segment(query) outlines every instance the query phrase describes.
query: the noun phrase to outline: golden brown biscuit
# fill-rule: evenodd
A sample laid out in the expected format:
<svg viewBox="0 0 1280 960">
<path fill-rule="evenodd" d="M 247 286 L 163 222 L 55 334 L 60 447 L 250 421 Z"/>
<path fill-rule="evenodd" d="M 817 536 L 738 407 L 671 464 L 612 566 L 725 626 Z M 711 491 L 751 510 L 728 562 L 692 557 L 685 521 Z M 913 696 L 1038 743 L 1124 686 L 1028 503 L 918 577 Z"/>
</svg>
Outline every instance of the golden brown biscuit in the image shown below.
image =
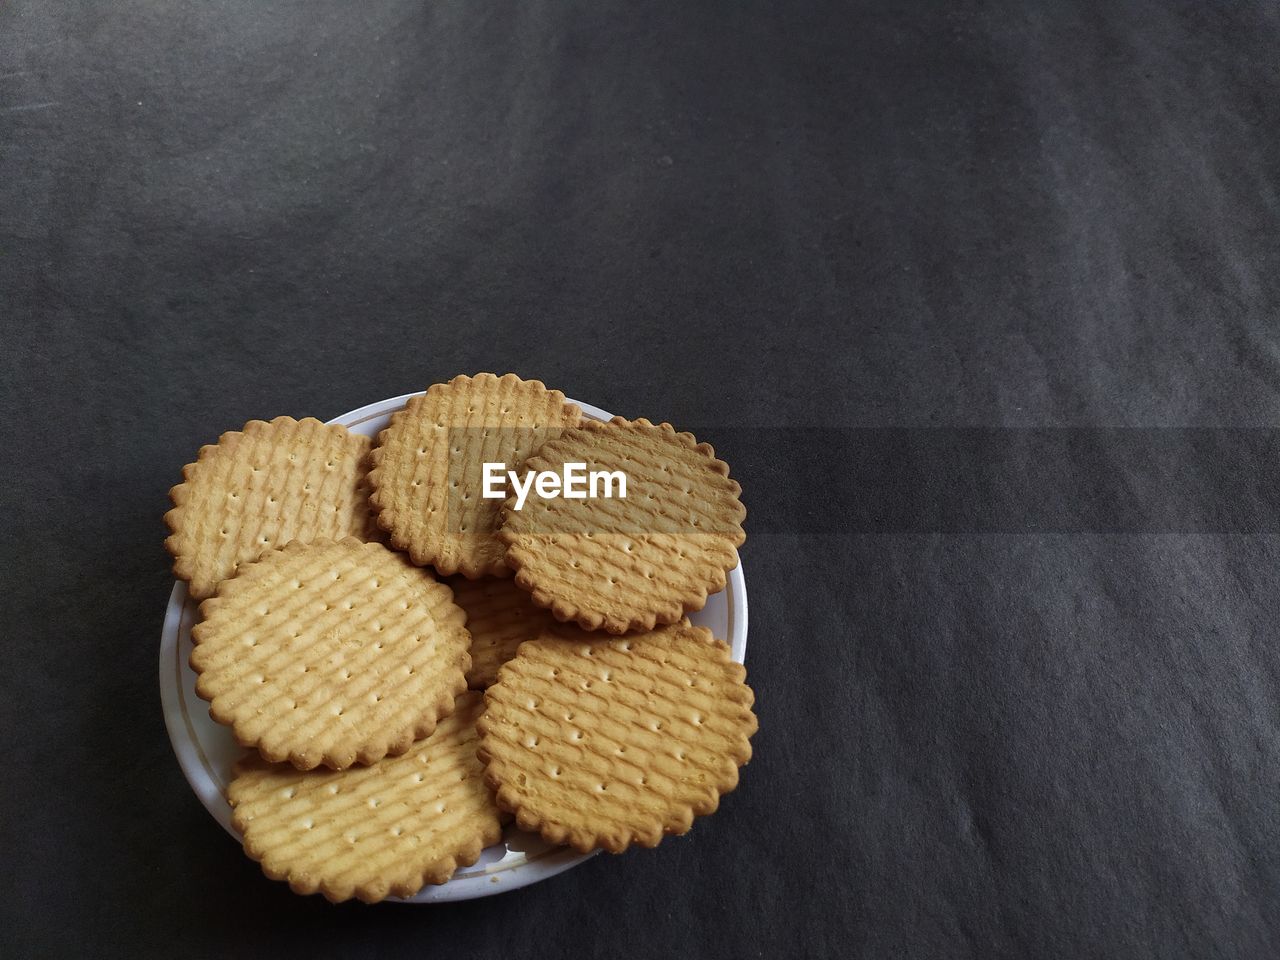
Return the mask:
<svg viewBox="0 0 1280 960">
<path fill-rule="evenodd" d="M 392 545 L 409 553 L 415 563 L 433 565 L 442 575 L 461 573 L 469 578 L 511 575 L 503 560 L 504 548 L 493 536 L 502 500 L 483 498 L 482 464 L 489 461 L 517 467 L 537 446 L 579 423 L 582 412 L 558 391 L 548 390 L 541 382 L 485 373 L 473 377 L 460 376 L 445 384 L 434 384 L 424 395 L 411 398 L 402 411 L 394 413 L 371 456 L 372 503 L 379 523 L 389 534 Z"/>
<path fill-rule="evenodd" d="M 520 828 L 539 832 L 548 842 L 567 843 L 581 852 L 598 847 L 617 853 L 633 842 L 654 847 L 665 834 L 685 834 L 695 816 L 714 812 L 722 795 L 737 786 L 738 768 L 751 758 L 749 737 L 758 729 L 744 668 L 731 660 L 728 646 L 685 621 L 647 633 L 608 639 L 573 641 L 547 636 L 523 644 L 485 693 L 486 711 L 477 725 L 481 735 L 480 755 L 501 809 L 513 812 Z"/>
<path fill-rule="evenodd" d="M 608 423 L 587 422 L 542 445 L 525 463 L 526 470 L 564 473 L 565 464 L 584 463 L 586 472 L 622 472 L 627 479 L 626 498 L 544 499 L 532 492 L 518 511 L 514 495 L 504 503 L 499 537 L 507 546 L 506 563 L 516 571 L 515 580 L 539 606 L 550 608 L 558 619 L 576 621 L 582 628 L 619 634 L 677 621 L 687 612 L 702 609 L 709 594 L 725 588 L 726 572 L 737 565 L 736 547 L 746 540 L 741 524 L 746 512 L 739 499 L 740 486 L 728 476 L 728 465 L 716 459 L 712 447 L 665 424 L 615 419 Z"/>
<path fill-rule="evenodd" d="M 251 755 L 238 764 L 228 794 L 236 829 L 243 835 L 245 853 L 260 864 L 268 878 L 287 881 L 295 892 L 308 895 L 318 891 L 334 903 L 356 897 L 366 902 L 414 895 L 425 883 L 444 884 L 459 867 L 475 863 L 483 849 L 501 839 L 500 817 L 476 756 L 475 721 L 483 708 L 481 694 L 468 693 L 458 698 L 456 711 L 406 753 L 370 766 L 339 771 L 317 770 L 304 772 Z"/>
<path fill-rule="evenodd" d="M 467 613 L 466 625 L 471 637 L 471 667 L 467 674 L 468 685 L 474 689 L 482 689 L 495 682 L 500 666 L 513 656 L 521 643 L 562 627 L 549 612 L 534 605 L 527 592 L 520 589 L 508 578 L 485 578 L 473 581 L 457 575 L 445 581 L 454 590 L 454 600 Z"/>
<path fill-rule="evenodd" d="M 380 544 L 349 539 L 303 545 L 296 541 L 245 566 L 200 607 L 203 620 L 192 629 L 191 665 L 197 674 L 196 693 L 209 702 L 212 719 L 231 727 L 240 745 L 258 748 L 268 761 L 288 761 L 300 769 L 370 764 L 389 754 L 401 754 L 452 711 L 455 697 L 466 688 L 464 676 L 470 662 L 464 612 L 454 604 L 451 591 L 425 571 Z"/>
<path fill-rule="evenodd" d="M 217 444 L 202 446 L 196 461 L 183 468 L 183 482 L 169 491 L 174 507 L 164 517 L 172 533 L 164 543 L 174 559 L 174 575 L 188 582 L 190 595 L 199 601 L 213 595 L 219 583 L 262 552 L 293 540 L 304 541 L 366 534 L 369 524 L 368 489 L 364 486 L 365 460 L 372 441 L 337 425 L 326 425 L 312 418 L 279 417 L 269 422 L 252 420 L 239 431 L 222 434 Z"/>
</svg>

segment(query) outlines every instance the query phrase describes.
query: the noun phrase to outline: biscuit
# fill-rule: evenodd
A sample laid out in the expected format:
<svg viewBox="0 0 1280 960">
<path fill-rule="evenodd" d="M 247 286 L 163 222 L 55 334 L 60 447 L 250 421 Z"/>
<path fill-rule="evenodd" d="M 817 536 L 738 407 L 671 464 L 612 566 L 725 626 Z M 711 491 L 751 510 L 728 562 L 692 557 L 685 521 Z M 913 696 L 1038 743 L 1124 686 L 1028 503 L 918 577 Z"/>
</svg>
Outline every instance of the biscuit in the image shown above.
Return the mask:
<svg viewBox="0 0 1280 960">
<path fill-rule="evenodd" d="M 174 507 L 164 516 L 171 533 L 164 544 L 174 559 L 174 575 L 188 582 L 190 596 L 200 601 L 213 595 L 220 581 L 232 576 L 241 564 L 254 560 L 264 551 L 293 540 L 304 541 L 366 535 L 370 516 L 364 477 L 370 439 L 311 418 L 279 417 L 269 422 L 252 420 L 239 431 L 224 433 L 216 444 L 202 447 L 195 462 L 183 468 L 183 482 L 169 491 Z"/>
<path fill-rule="evenodd" d="M 452 711 L 455 697 L 467 688 L 464 677 L 470 662 L 464 612 L 453 603 L 451 591 L 425 571 L 380 544 L 348 539 L 304 545 L 295 541 L 245 566 L 200 607 L 203 620 L 193 627 L 190 663 L 197 674 L 196 694 L 209 701 L 212 719 L 230 727 L 241 746 L 255 747 L 271 762 L 288 761 L 301 770 L 323 765 L 337 769 L 402 753 Z"/>
<path fill-rule="evenodd" d="M 503 560 L 504 548 L 494 537 L 501 500 L 483 498 L 483 462 L 503 462 L 509 469 L 520 464 L 539 445 L 580 422 L 581 411 L 558 391 L 548 390 L 541 382 L 483 373 L 474 377 L 460 376 L 445 384 L 435 384 L 423 395 L 411 398 L 404 409 L 394 414 L 371 455 L 372 502 L 380 526 L 389 533 L 392 546 L 408 552 L 415 563 L 433 565 L 442 575 L 461 573 L 469 578 L 511 575 Z"/>
<path fill-rule="evenodd" d="M 508 578 L 487 578 L 471 580 L 458 576 L 446 581 L 454 592 L 454 600 L 466 613 L 466 625 L 471 637 L 471 667 L 467 674 L 468 685 L 474 689 L 483 689 L 495 682 L 500 666 L 513 657 L 522 642 L 563 627 L 548 611 L 535 606 L 526 592 L 520 589 Z"/>
<path fill-rule="evenodd" d="M 458 867 L 474 864 L 484 848 L 501 840 L 500 817 L 476 756 L 475 720 L 483 708 L 481 694 L 468 692 L 458 699 L 455 712 L 408 752 L 369 767 L 304 772 L 251 755 L 237 764 L 228 794 L 235 827 L 242 835 L 246 855 L 259 862 L 268 878 L 286 881 L 299 894 L 321 893 L 334 903 L 356 897 L 366 902 L 414 895 L 425 884 L 444 884 Z"/>
<path fill-rule="evenodd" d="M 745 683 L 745 668 L 731 660 L 728 646 L 686 620 L 648 633 L 616 638 L 574 641 L 548 636 L 523 644 L 485 693 L 486 709 L 478 724 L 481 740 L 479 753 L 500 808 L 514 814 L 518 826 L 583 852 L 598 847 L 620 853 L 633 842 L 652 847 L 666 835 L 687 833 L 694 817 L 715 811 L 721 795 L 738 785 L 738 768 L 751 758 L 749 738 L 757 728 L 751 689 Z"/>
<path fill-rule="evenodd" d="M 582 628 L 618 634 L 678 621 L 686 612 L 702 609 L 709 594 L 724 589 L 727 571 L 737 566 L 736 548 L 746 540 L 741 524 L 746 512 L 739 499 L 740 486 L 728 476 L 728 465 L 715 458 L 713 447 L 664 423 L 615 418 L 608 423 L 588 422 L 544 444 L 524 465 L 530 470 L 562 472 L 566 463 L 584 463 L 586 471 L 621 471 L 627 478 L 626 498 L 544 499 L 531 492 L 520 511 L 513 495 L 504 503 L 499 538 L 507 546 L 506 561 L 515 571 L 516 585 L 531 592 L 534 602 L 564 621 L 576 621 Z"/>
</svg>

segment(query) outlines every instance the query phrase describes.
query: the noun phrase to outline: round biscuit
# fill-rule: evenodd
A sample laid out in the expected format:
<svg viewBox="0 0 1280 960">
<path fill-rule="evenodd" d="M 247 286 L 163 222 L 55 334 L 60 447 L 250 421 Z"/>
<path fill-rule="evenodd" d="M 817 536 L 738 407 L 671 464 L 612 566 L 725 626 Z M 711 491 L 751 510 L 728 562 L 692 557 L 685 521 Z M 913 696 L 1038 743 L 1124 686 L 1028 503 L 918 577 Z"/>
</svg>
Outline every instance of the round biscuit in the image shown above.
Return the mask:
<svg viewBox="0 0 1280 960">
<path fill-rule="evenodd" d="M 617 853 L 634 843 L 652 847 L 666 835 L 687 833 L 695 816 L 715 812 L 721 796 L 737 786 L 740 767 L 751 759 L 750 737 L 758 727 L 743 667 L 731 660 L 729 647 L 705 629 L 685 622 L 626 637 L 573 640 L 548 635 L 523 644 L 485 693 L 486 709 L 478 724 L 481 740 L 479 753 L 500 808 L 514 814 L 517 825 L 584 852 L 599 847 Z"/>
<path fill-rule="evenodd" d="M 666 424 L 616 418 L 607 423 L 588 422 L 543 445 L 525 462 L 526 469 L 564 474 L 566 464 L 584 464 L 584 473 L 620 472 L 626 476 L 626 497 L 605 497 L 603 484 L 597 486 L 597 496 L 580 499 L 543 498 L 531 491 L 520 510 L 514 496 L 505 501 L 499 534 L 517 585 L 530 592 L 536 605 L 551 609 L 559 621 L 575 621 L 583 628 L 618 634 L 678 621 L 685 613 L 703 608 L 709 594 L 725 588 L 726 573 L 737 565 L 736 548 L 746 540 L 742 525 L 746 512 L 739 498 L 741 490 L 711 446 Z"/>
<path fill-rule="evenodd" d="M 224 433 L 216 444 L 201 447 L 197 460 L 183 468 L 183 481 L 169 491 L 173 507 L 164 517 L 171 532 L 164 545 L 174 558 L 174 575 L 188 582 L 189 595 L 200 601 L 213 595 L 219 583 L 265 551 L 289 542 L 367 535 L 371 523 L 367 489 L 364 483 L 366 457 L 372 441 L 339 425 L 326 425 L 313 418 L 278 417 L 269 422 L 254 419 L 240 430 Z"/>
<path fill-rule="evenodd" d="M 484 576 L 511 576 L 503 558 L 504 548 L 494 535 L 502 500 L 483 497 L 483 462 L 503 463 L 507 470 L 519 465 L 538 446 L 580 422 L 582 412 L 559 392 L 512 374 L 481 373 L 474 377 L 458 376 L 446 384 L 435 384 L 423 395 L 411 398 L 381 433 L 370 460 L 371 501 L 379 525 L 387 531 L 393 547 L 407 551 L 416 564 L 433 566 L 443 575 L 460 573 L 472 579 Z"/>
<path fill-rule="evenodd" d="M 425 884 L 444 884 L 458 868 L 475 863 L 483 849 L 501 838 L 500 816 L 477 759 L 475 721 L 484 706 L 480 693 L 467 693 L 458 698 L 455 712 L 408 752 L 370 767 L 304 772 L 251 755 L 238 764 L 228 792 L 235 827 L 242 835 L 246 855 L 259 862 L 268 878 L 286 881 L 297 894 L 321 893 L 334 903 L 355 897 L 366 902 L 414 895 Z"/>
<path fill-rule="evenodd" d="M 269 762 L 288 761 L 299 769 L 370 764 L 389 754 L 401 754 L 452 711 L 455 697 L 466 688 L 470 638 L 464 626 L 465 617 L 446 586 L 383 545 L 349 538 L 306 545 L 294 542 L 247 565 L 200 606 L 203 619 L 192 628 L 191 666 L 197 672 L 196 694 L 209 701 L 211 718 L 230 727 L 241 745 L 257 748 Z"/>
<path fill-rule="evenodd" d="M 456 575 L 445 581 L 454 592 L 454 600 L 466 613 L 466 627 L 471 636 L 471 666 L 467 674 L 468 685 L 473 689 L 484 689 L 496 681 L 499 668 L 515 655 L 520 644 L 563 626 L 546 610 L 535 606 L 527 593 L 516 586 L 510 578 L 486 578 L 473 580 Z"/>
</svg>

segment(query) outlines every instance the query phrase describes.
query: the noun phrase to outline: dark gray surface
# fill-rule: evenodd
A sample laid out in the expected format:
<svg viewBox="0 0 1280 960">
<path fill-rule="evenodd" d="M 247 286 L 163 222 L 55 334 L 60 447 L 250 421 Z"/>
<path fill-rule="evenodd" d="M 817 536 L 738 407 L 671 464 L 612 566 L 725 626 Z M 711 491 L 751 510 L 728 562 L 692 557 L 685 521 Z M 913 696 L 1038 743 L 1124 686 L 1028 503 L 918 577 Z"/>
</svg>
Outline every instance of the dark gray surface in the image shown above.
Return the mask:
<svg viewBox="0 0 1280 960">
<path fill-rule="evenodd" d="M 1273 429 L 1279 412 L 1280 8 L 1274 3 L 450 4 L 180 1 L 0 5 L 0 282 L 4 551 L 0 572 L 4 773 L 0 939 L 5 955 L 521 956 L 1275 956 L 1280 947 L 1280 681 Z M 488 901 L 435 908 L 329 906 L 264 880 L 187 790 L 164 733 L 155 680 L 158 636 L 170 578 L 161 545 L 166 492 L 198 445 L 254 416 L 333 414 L 461 372 L 510 369 L 617 412 L 698 426 L 731 462 L 749 500 L 750 668 L 762 726 L 741 788 L 687 836 Z M 954 428 L 1070 427 L 1082 435 L 997 431 L 976 445 Z M 1152 427 L 1197 427 L 1169 441 Z"/>
</svg>

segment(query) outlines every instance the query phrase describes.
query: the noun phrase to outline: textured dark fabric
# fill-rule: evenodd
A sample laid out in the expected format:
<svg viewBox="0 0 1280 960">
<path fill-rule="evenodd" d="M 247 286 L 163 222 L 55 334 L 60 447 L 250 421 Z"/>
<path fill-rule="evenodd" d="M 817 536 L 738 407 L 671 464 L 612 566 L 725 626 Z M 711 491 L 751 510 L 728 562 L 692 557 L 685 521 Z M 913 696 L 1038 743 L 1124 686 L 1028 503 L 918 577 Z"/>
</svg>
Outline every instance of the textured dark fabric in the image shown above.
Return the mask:
<svg viewBox="0 0 1280 960">
<path fill-rule="evenodd" d="M 6 956 L 533 957 L 1275 957 L 1280 949 L 1280 669 L 1276 458 L 1280 379 L 1280 5 L 1257 2 L 454 3 L 208 0 L 33 3 L 0 4 L 0 291 L 4 547 L 0 575 L 4 751 L 0 952 Z M 174 762 L 159 710 L 155 657 L 171 577 L 161 543 L 167 490 L 199 445 L 255 416 L 335 414 L 454 375 L 511 369 L 616 412 L 694 426 L 730 461 L 748 499 L 749 670 L 762 726 L 740 789 L 686 838 L 586 865 L 533 888 L 455 907 L 331 906 L 266 881 L 201 807 Z"/>
</svg>

